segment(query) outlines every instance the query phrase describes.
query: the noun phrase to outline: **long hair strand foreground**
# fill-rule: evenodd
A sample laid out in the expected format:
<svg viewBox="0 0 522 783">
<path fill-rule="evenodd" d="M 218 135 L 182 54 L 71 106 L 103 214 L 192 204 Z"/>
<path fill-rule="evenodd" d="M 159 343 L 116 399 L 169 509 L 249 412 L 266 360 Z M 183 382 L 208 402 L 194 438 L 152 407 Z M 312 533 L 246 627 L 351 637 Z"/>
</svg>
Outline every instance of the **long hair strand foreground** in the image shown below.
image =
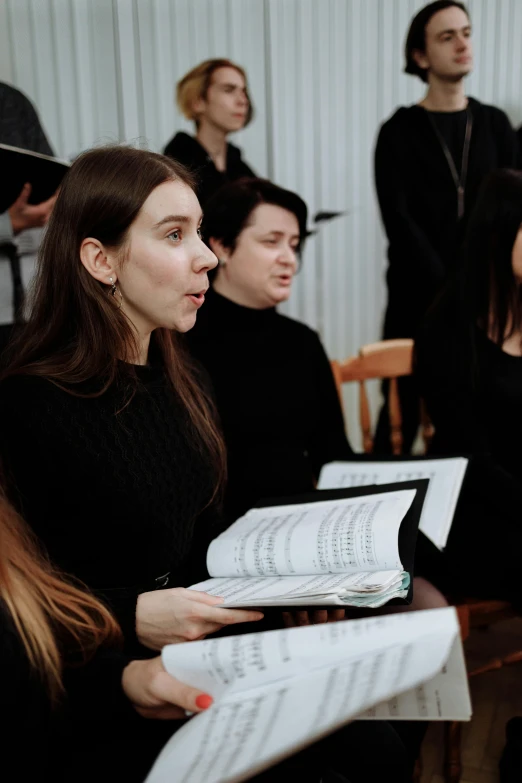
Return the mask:
<svg viewBox="0 0 522 783">
<path fill-rule="evenodd" d="M 40 551 L 34 536 L 4 496 L 0 493 L 0 598 L 7 608 L 24 647 L 31 667 L 42 679 L 52 704 L 56 704 L 63 690 L 62 675 L 64 650 L 71 651 L 85 663 L 103 643 L 117 644 L 121 638 L 120 629 L 108 610 L 88 592 L 84 592 L 66 581 L 52 566 Z"/>
</svg>

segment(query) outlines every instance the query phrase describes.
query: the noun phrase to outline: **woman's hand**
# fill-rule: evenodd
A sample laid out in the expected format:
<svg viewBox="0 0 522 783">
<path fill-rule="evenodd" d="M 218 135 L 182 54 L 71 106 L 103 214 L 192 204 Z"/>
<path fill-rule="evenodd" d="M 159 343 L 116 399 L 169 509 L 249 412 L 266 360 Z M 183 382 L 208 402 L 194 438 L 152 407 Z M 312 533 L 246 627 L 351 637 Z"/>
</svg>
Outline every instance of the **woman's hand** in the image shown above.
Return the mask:
<svg viewBox="0 0 522 783">
<path fill-rule="evenodd" d="M 136 613 L 136 630 L 139 641 L 144 645 L 152 649 L 159 650 L 166 644 L 199 640 L 227 625 L 257 621 L 263 618 L 262 612 L 237 609 L 227 609 L 217 606 L 223 603 L 223 598 L 183 588 L 174 588 L 143 593 L 138 598 Z"/>
<path fill-rule="evenodd" d="M 187 717 L 186 711 L 197 713 L 209 708 L 213 702 L 212 697 L 190 686 L 184 684 L 167 673 L 164 668 L 160 656 L 147 660 L 134 660 L 123 670 L 122 681 L 123 690 L 139 714 L 146 718 L 159 719 L 182 719 Z"/>
<path fill-rule="evenodd" d="M 312 611 L 304 610 L 294 610 L 290 612 L 287 611 L 283 612 L 283 622 L 285 627 L 292 627 L 334 622 L 340 621 L 345 619 L 345 609 L 332 609 L 317 609 Z"/>
</svg>

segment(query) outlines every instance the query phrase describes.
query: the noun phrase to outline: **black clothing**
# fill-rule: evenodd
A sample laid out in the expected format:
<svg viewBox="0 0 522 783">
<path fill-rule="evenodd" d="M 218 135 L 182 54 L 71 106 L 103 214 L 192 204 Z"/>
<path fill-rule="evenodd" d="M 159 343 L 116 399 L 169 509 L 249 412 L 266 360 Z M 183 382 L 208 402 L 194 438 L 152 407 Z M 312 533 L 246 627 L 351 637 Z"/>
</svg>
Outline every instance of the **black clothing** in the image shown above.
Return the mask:
<svg viewBox="0 0 522 783">
<path fill-rule="evenodd" d="M 522 778 L 522 717 L 514 717 L 507 722 L 506 729 L 506 745 L 499 763 L 500 783 L 518 783 Z"/>
<path fill-rule="evenodd" d="M 42 128 L 36 111 L 27 97 L 17 89 L 0 81 L 0 143 L 18 147 L 51 156 L 54 154 Z"/>
<path fill-rule="evenodd" d="M 522 590 L 519 577 L 522 547 L 522 526 L 519 521 L 522 501 L 522 457 L 519 449 L 522 438 L 522 419 L 520 401 L 522 394 L 522 358 L 507 355 L 477 327 L 472 342 L 476 356 L 476 377 L 472 371 L 471 355 L 464 358 L 456 320 L 448 310 L 436 320 L 426 320 L 416 341 L 416 374 L 420 390 L 435 428 L 435 434 L 430 447 L 430 453 L 470 455 L 471 460 L 444 555 L 434 554 L 424 560 L 421 547 L 417 549 L 417 562 L 426 576 L 446 590 L 488 598 L 500 598 L 522 603 Z"/>
<path fill-rule="evenodd" d="M 328 359 L 317 334 L 305 325 L 278 313 L 275 308 L 261 310 L 240 306 L 210 289 L 195 326 L 186 336 L 191 353 L 203 364 L 213 383 L 227 447 L 229 477 L 224 506 L 230 522 L 262 498 L 298 494 L 313 490 L 322 465 L 333 460 L 349 459 L 353 454 L 346 438 L 341 408 Z"/>
<path fill-rule="evenodd" d="M 248 165 L 242 160 L 240 149 L 231 143 L 227 144 L 226 170 L 222 172 L 218 170 L 205 148 L 193 137 L 183 132 L 179 132 L 169 141 L 164 150 L 164 154 L 182 163 L 196 175 L 198 198 L 202 206 L 223 184 L 245 177 L 255 177 L 256 175 Z"/>
<path fill-rule="evenodd" d="M 166 579 L 156 581 L 170 571 L 169 586 L 183 585 L 188 578 L 183 572 L 191 549 L 196 519 L 212 494 L 212 472 L 197 449 L 185 411 L 171 387 L 161 366 L 134 368 L 140 385 L 128 405 L 128 373 L 134 369 L 122 363 L 120 379 L 100 397 L 80 397 L 72 395 L 45 379 L 28 376 L 12 376 L 0 384 L 0 450 L 13 500 L 47 549 L 54 564 L 79 578 L 110 604 L 123 628 L 127 643 L 133 647 L 136 597 L 141 592 L 164 586 Z M 94 392 L 95 384 L 84 385 L 82 393 Z"/>
<path fill-rule="evenodd" d="M 0 283 L 4 293 L 0 307 L 0 321 L 3 331 L 0 348 L 2 351 L 10 335 L 11 318 L 15 322 L 20 320 L 23 306 L 24 294 L 18 249 L 13 241 L 11 221 L 5 211 L 10 207 L 13 200 L 12 187 L 7 187 L 2 190 L 0 186 L 0 210 L 3 214 L 0 230 Z M 18 147 L 42 154 L 50 155 L 54 154 L 42 128 L 36 111 L 27 97 L 17 89 L 0 81 L 0 143 Z"/>
<path fill-rule="evenodd" d="M 467 219 L 473 207 L 483 178 L 492 169 L 517 166 L 518 146 L 516 136 L 506 115 L 499 109 L 468 98 L 468 107 L 472 116 L 472 127 L 464 195 L 464 215 L 458 220 L 458 196 L 455 181 L 433 123 L 449 148 L 459 176 L 461 171 L 468 110 L 453 112 L 429 112 L 420 106 L 401 107 L 380 129 L 375 154 L 375 179 L 381 214 L 389 244 L 387 277 L 388 299 L 383 331 L 383 339 L 414 337 L 423 316 L 443 285 L 456 259 Z M 419 400 L 413 379 L 403 378 L 398 386 L 403 423 L 403 452 L 410 452 L 419 423 Z M 375 453 L 391 453 L 387 407 L 381 409 L 374 445 Z M 388 386 L 384 384 L 383 391 L 386 400 Z"/>
<path fill-rule="evenodd" d="M 186 336 L 191 353 L 203 364 L 213 383 L 228 452 L 229 485 L 224 499 L 226 516 L 229 524 L 261 498 L 284 496 L 312 491 L 322 465 L 332 460 L 351 459 L 353 453 L 346 439 L 342 413 L 329 362 L 317 334 L 305 325 L 277 313 L 275 308 L 261 310 L 240 306 L 210 289 L 195 326 Z M 392 726 L 385 722 L 355 722 L 254 779 L 259 781 L 300 780 L 304 783 L 320 781 L 345 781 L 344 774 L 351 783 L 368 780 L 410 781 L 421 738 L 416 727 Z M 378 754 L 369 754 L 369 748 L 379 748 Z"/>
<path fill-rule="evenodd" d="M 516 136 L 506 115 L 499 109 L 468 98 L 473 121 L 465 196 L 464 220 L 457 221 L 457 191 L 445 155 L 425 109 L 420 106 L 401 107 L 380 129 L 375 154 L 376 187 L 383 221 L 389 243 L 387 280 L 389 297 L 384 329 L 384 338 L 413 337 L 423 315 L 441 286 L 453 264 L 462 236 L 462 229 L 475 202 L 480 184 L 487 173 L 495 168 L 516 167 L 518 150 Z M 443 135 L 453 140 L 450 149 L 460 140 L 464 119 L 461 112 L 454 112 L 449 120 L 434 114 L 435 123 L 445 125 Z"/>
<path fill-rule="evenodd" d="M 93 659 L 82 666 L 65 666 L 63 671 L 64 693 L 57 704 L 52 707 L 43 682 L 30 666 L 23 646 L 7 609 L 0 604 L 0 678 L 1 702 L 4 715 L 9 717 L 2 728 L 2 770 L 5 780 L 38 780 L 44 783 L 68 783 L 72 780 L 84 783 L 94 780 L 106 783 L 121 779 L 129 783 L 142 783 L 158 753 L 180 723 L 167 721 L 150 721 L 139 716 L 121 689 L 121 676 L 128 659 L 117 649 L 100 647 Z"/>
<path fill-rule="evenodd" d="M 458 172 L 462 172 L 462 160 L 464 148 L 465 135 L 468 112 L 466 109 L 456 112 L 441 112 L 429 111 L 428 115 L 437 128 L 449 150 Z"/>
<path fill-rule="evenodd" d="M 0 655 L 2 664 L 0 668 L 0 686 L 2 710 L 4 717 L 2 733 L 2 777 L 6 780 L 16 780 L 25 781 L 36 779 L 51 783 L 53 779 L 53 762 L 51 748 L 51 712 L 48 699 L 41 681 L 31 670 L 23 647 L 6 608 L 0 602 Z"/>
</svg>

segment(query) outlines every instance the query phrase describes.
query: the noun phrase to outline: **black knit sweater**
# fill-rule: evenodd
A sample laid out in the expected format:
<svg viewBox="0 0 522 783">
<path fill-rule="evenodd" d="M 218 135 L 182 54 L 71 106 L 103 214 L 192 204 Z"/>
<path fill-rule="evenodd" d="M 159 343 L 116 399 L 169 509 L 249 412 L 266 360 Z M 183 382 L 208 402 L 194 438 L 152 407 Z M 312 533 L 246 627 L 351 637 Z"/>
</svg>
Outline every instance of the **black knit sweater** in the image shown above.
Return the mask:
<svg viewBox="0 0 522 783">
<path fill-rule="evenodd" d="M 227 447 L 229 479 L 225 499 L 226 521 L 231 521 L 263 497 L 291 495 L 312 491 L 322 465 L 331 460 L 351 458 L 352 452 L 345 436 L 342 413 L 329 362 L 317 333 L 301 323 L 277 313 L 275 308 L 260 310 L 239 306 L 210 288 L 195 327 L 185 335 L 191 352 L 205 367 L 213 383 Z"/>
<path fill-rule="evenodd" d="M 9 489 L 23 515 L 45 545 L 51 558 L 61 569 L 76 576 L 108 600 L 123 626 L 125 634 L 132 637 L 137 593 L 154 588 L 156 579 L 171 571 L 170 587 L 190 581 L 191 576 L 184 573 L 191 548 L 197 516 L 210 498 L 212 482 L 211 470 L 193 445 L 195 439 L 183 408 L 160 367 L 136 367 L 139 389 L 125 408 L 127 366 L 122 365 L 122 379 L 100 397 L 89 398 L 74 396 L 45 379 L 26 376 L 10 377 L 0 385 L 0 447 Z"/>
</svg>

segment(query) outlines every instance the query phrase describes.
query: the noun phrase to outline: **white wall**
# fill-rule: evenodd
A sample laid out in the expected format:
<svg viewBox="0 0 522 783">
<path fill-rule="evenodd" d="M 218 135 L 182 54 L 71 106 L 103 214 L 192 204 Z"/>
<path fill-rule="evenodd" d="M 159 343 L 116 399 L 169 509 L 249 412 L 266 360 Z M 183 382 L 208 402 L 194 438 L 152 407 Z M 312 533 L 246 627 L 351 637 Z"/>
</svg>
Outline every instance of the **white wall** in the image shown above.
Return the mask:
<svg viewBox="0 0 522 783">
<path fill-rule="evenodd" d="M 372 154 L 378 127 L 398 105 L 417 101 L 423 91 L 419 81 L 402 74 L 402 47 L 409 20 L 425 0 L 4 0 L 0 5 L 0 78 L 23 89 L 35 101 L 57 155 L 70 156 L 98 142 L 131 141 L 159 151 L 177 128 L 190 128 L 173 106 L 174 84 L 188 69 L 207 57 L 224 56 L 240 62 L 247 70 L 256 111 L 255 121 L 235 138 L 255 171 L 299 192 L 306 199 L 312 214 L 319 209 L 345 210 L 347 214 L 322 227 L 306 248 L 303 267 L 286 311 L 320 330 L 330 356 L 342 358 L 356 351 L 360 345 L 379 338 L 384 301 L 385 248 L 373 190 Z M 503 107 L 517 126 L 522 120 L 522 0 L 470 0 L 477 65 L 469 81 L 469 94 Z M 355 432 L 353 399 L 349 396 L 351 431 Z"/>
</svg>

